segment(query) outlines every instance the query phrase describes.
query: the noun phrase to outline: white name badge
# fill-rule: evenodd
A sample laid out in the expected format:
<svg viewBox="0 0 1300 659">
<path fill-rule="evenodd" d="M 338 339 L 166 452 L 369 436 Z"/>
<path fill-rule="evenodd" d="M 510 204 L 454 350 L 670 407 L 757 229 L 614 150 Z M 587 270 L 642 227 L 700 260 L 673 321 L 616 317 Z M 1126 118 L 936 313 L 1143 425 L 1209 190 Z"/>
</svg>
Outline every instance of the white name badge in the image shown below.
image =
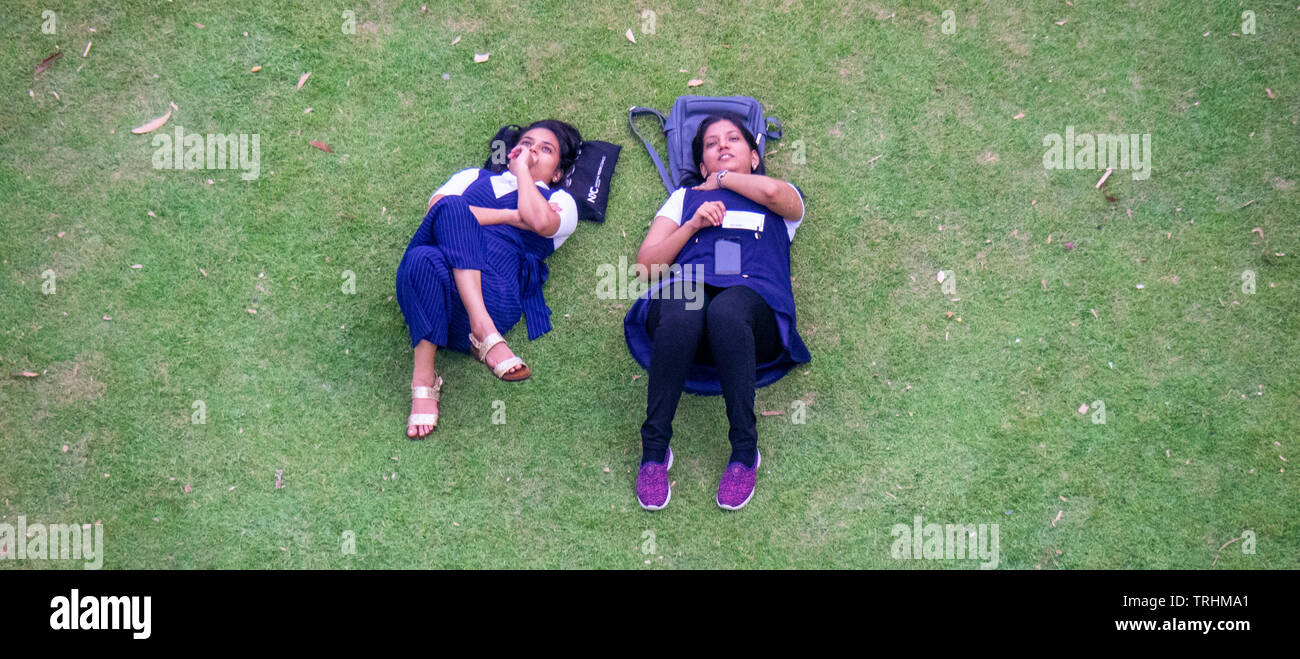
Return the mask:
<svg viewBox="0 0 1300 659">
<path fill-rule="evenodd" d="M 765 218 L 764 214 L 758 212 L 727 210 L 724 214 L 722 227 L 730 229 L 743 229 L 756 232 L 760 232 L 764 229 Z"/>
</svg>

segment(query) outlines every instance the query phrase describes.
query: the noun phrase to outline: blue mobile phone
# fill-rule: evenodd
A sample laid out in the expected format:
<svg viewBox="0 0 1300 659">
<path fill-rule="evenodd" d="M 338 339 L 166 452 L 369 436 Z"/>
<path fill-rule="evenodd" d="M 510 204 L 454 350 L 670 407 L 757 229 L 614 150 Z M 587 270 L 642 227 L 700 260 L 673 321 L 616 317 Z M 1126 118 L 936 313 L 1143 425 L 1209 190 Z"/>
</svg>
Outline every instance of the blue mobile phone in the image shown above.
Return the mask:
<svg viewBox="0 0 1300 659">
<path fill-rule="evenodd" d="M 728 239 L 719 239 L 715 242 L 714 249 L 715 253 L 714 274 L 728 275 L 741 274 L 741 246 L 739 242 Z"/>
</svg>

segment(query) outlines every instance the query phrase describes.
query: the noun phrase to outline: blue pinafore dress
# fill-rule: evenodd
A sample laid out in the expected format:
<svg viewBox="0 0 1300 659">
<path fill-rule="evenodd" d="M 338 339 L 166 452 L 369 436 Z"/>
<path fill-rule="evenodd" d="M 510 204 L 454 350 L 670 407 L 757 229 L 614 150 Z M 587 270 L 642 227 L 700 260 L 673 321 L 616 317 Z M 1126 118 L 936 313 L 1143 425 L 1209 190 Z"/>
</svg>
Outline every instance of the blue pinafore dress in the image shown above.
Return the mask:
<svg viewBox="0 0 1300 659">
<path fill-rule="evenodd" d="M 646 325 L 651 301 L 658 291 L 672 285 L 679 279 L 702 282 L 717 287 L 745 286 L 758 293 L 773 310 L 783 347 L 781 354 L 770 362 L 757 365 L 755 387 L 765 387 L 777 381 L 798 364 L 809 362 L 811 357 L 796 328 L 796 313 L 790 278 L 790 236 L 784 219 L 764 206 L 732 191 L 724 189 L 703 191 L 686 188 L 681 217 L 691 218 L 700 205 L 708 201 L 722 201 L 728 211 L 744 211 L 761 214 L 763 218 L 760 232 L 745 228 L 708 227 L 695 233 L 679 253 L 675 263 L 682 265 L 694 265 L 700 268 L 683 268 L 672 276 L 655 284 L 635 302 L 624 318 L 625 339 L 631 355 L 645 369 L 649 369 L 652 344 Z M 716 368 L 711 364 L 691 364 L 684 387 L 685 391 L 701 395 L 720 395 L 722 391 Z M 714 272 L 714 249 L 718 240 L 730 240 L 741 244 L 741 272 L 737 274 L 718 274 Z"/>
<path fill-rule="evenodd" d="M 549 273 L 545 260 L 576 226 L 576 205 L 566 191 L 537 186 L 543 197 L 561 206 L 562 230 L 551 238 L 504 224 L 483 226 L 478 223 L 469 206 L 514 210 L 518 204 L 517 182 L 509 172 L 498 175 L 480 169 L 477 176 L 460 194 L 447 194 L 431 207 L 404 253 L 396 274 L 396 297 L 409 329 L 412 348 L 422 340 L 471 354 L 469 319 L 452 275 L 453 268 L 480 270 L 484 303 L 499 333 L 506 334 L 524 315 L 530 341 L 551 330 L 550 313 L 541 291 Z M 472 169 L 457 175 L 472 174 Z"/>
</svg>

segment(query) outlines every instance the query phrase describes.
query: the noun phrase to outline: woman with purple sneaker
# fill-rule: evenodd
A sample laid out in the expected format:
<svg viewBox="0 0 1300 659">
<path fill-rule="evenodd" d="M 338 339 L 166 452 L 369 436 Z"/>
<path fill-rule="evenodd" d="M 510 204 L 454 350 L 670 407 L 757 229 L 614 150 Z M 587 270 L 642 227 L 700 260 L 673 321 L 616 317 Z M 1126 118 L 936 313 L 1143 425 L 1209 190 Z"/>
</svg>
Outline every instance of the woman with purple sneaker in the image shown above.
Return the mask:
<svg viewBox="0 0 1300 659">
<path fill-rule="evenodd" d="M 754 409 L 755 389 L 776 382 L 798 363 L 810 362 L 810 355 L 796 329 L 795 307 L 790 278 L 790 243 L 805 214 L 802 193 L 791 183 L 767 177 L 755 139 L 738 116 L 724 115 L 704 119 L 692 143 L 694 159 L 703 183 L 675 190 L 657 214 L 636 258 L 649 273 L 651 289 L 636 301 L 625 318 L 625 337 L 632 356 L 649 372 L 647 414 L 641 429 L 643 452 L 636 488 L 640 505 L 649 510 L 663 509 L 670 499 L 672 421 L 682 392 L 724 396 L 732 452 L 719 483 L 716 502 L 724 509 L 741 509 L 752 498 L 761 457 L 758 448 Z"/>
</svg>

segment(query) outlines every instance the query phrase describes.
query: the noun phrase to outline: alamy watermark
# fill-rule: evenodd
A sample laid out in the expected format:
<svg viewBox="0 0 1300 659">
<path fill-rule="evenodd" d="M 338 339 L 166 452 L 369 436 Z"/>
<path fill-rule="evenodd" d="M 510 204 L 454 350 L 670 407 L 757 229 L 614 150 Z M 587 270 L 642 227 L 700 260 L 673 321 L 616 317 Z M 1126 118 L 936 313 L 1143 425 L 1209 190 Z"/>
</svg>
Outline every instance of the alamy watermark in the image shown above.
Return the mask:
<svg viewBox="0 0 1300 659">
<path fill-rule="evenodd" d="M 596 274 L 600 279 L 595 290 L 599 299 L 637 299 L 649 291 L 649 299 L 687 299 L 686 310 L 700 310 L 704 304 L 704 291 L 701 282 L 704 277 L 704 267 L 699 264 L 680 264 L 676 263 L 652 273 L 643 264 L 637 263 L 629 266 L 626 256 L 619 256 L 619 265 L 599 264 Z"/>
<path fill-rule="evenodd" d="M 890 533 L 896 538 L 891 547 L 891 557 L 900 560 L 981 560 L 980 569 L 996 569 L 999 562 L 999 524 L 922 524 L 923 517 L 916 515 L 911 526 L 900 523 L 893 526 Z"/>
<path fill-rule="evenodd" d="M 54 596 L 49 603 L 53 611 L 49 621 L 51 630 L 130 630 L 134 639 L 148 639 L 151 635 L 151 596 L 109 596 L 81 595 L 79 589 L 71 589 L 69 596 Z"/>
<path fill-rule="evenodd" d="M 154 169 L 243 169 L 242 177 L 245 181 L 258 179 L 260 172 L 260 134 L 216 134 L 184 133 L 183 127 L 178 125 L 174 131 L 174 137 L 166 133 L 159 133 L 153 137 L 152 146 L 156 149 L 151 159 Z"/>
<path fill-rule="evenodd" d="M 103 566 L 103 524 L 45 524 L 37 523 L 27 526 L 26 516 L 19 516 L 17 526 L 7 523 L 0 523 L 0 560 L 86 560 L 85 568 L 95 570 Z"/>
<path fill-rule="evenodd" d="M 1042 157 L 1045 169 L 1096 169 L 1133 170 L 1132 176 L 1133 180 L 1146 180 L 1151 174 L 1151 134 L 1075 134 L 1073 126 L 1067 126 L 1064 136 L 1054 133 L 1046 135 L 1043 140 L 1043 146 L 1049 148 Z"/>
</svg>

